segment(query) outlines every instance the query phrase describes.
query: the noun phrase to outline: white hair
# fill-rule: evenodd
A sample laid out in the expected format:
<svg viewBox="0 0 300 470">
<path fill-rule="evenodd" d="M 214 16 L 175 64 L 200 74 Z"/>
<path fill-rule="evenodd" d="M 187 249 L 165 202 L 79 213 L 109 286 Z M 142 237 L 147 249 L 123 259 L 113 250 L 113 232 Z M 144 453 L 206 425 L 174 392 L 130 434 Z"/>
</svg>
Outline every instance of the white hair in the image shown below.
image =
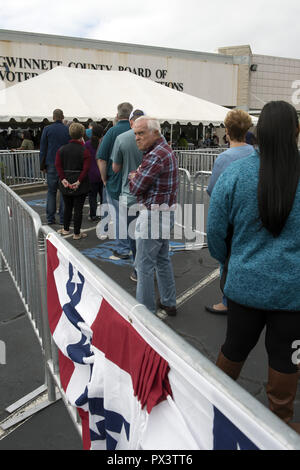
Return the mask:
<svg viewBox="0 0 300 470">
<path fill-rule="evenodd" d="M 146 121 L 148 129 L 152 131 L 153 132 L 157 131 L 160 135 L 161 133 L 161 127 L 159 121 L 155 118 L 154 118 L 147 116 L 141 116 L 136 119 L 135 122 L 136 123 L 143 120 Z"/>
</svg>

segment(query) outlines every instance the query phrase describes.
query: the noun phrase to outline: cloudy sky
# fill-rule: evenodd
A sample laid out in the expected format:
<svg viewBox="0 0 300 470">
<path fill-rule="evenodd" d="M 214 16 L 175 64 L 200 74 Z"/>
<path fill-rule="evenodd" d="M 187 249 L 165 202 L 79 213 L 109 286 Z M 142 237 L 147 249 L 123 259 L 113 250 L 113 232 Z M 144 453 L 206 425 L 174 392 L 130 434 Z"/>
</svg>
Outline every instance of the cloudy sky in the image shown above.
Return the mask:
<svg viewBox="0 0 300 470">
<path fill-rule="evenodd" d="M 0 18 L 0 28 L 5 29 L 52 34 L 166 47 L 207 52 L 217 52 L 217 47 L 250 44 L 253 53 L 300 59 L 300 0 L 213 0 L 209 1 L 195 0 L 151 0 L 147 1 L 137 0 L 52 0 L 48 3 L 44 0 L 15 0 L 11 2 L 0 0 L 1 13 Z"/>
</svg>

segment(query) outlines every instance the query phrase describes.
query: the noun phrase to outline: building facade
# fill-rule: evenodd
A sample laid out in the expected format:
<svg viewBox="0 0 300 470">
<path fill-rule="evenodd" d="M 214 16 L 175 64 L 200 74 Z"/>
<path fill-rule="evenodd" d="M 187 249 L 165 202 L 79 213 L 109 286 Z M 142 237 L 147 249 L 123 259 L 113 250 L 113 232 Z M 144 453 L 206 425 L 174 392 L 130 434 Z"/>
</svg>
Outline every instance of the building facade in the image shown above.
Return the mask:
<svg viewBox="0 0 300 470">
<path fill-rule="evenodd" d="M 238 81 L 237 98 L 238 106 L 254 112 L 259 112 L 266 102 L 277 100 L 284 100 L 294 105 L 299 112 L 300 110 L 300 60 L 278 57 L 254 54 L 252 52 L 250 46 L 234 46 L 217 49 L 222 54 L 227 54 L 233 57 L 233 63 L 240 63 L 242 59 L 245 64 L 240 64 L 239 68 Z"/>
<path fill-rule="evenodd" d="M 237 105 L 237 89 L 238 65 L 233 63 L 233 58 L 227 55 L 196 52 L 154 47 L 109 42 L 49 35 L 0 30 L 0 82 L 2 86 L 11 86 L 40 74 L 60 65 L 68 67 L 101 70 L 113 70 L 128 71 L 157 82 L 174 89 L 224 106 L 233 107 Z"/>
<path fill-rule="evenodd" d="M 128 71 L 177 90 L 229 108 L 238 107 L 258 114 L 267 101 L 281 99 L 290 102 L 300 111 L 300 60 L 252 54 L 250 45 L 219 48 L 218 53 L 207 53 L 103 41 L 5 30 L 0 30 L 0 88 L 11 86 L 45 72 L 57 66 L 62 66 L 87 69 Z"/>
</svg>

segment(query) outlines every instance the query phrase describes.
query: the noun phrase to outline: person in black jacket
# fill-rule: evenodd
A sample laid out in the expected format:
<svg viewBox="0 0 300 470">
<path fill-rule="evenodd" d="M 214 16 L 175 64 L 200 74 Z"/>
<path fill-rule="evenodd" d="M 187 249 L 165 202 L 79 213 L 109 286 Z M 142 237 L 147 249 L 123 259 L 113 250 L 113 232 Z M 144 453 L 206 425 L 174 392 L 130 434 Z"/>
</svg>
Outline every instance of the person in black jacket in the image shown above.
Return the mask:
<svg viewBox="0 0 300 470">
<path fill-rule="evenodd" d="M 53 119 L 54 123 L 44 128 L 42 134 L 40 144 L 40 160 L 41 170 L 46 172 L 47 176 L 47 184 L 48 188 L 47 197 L 47 205 L 46 209 L 47 217 L 47 224 L 50 225 L 56 224 L 55 218 L 56 210 L 56 198 L 58 187 L 58 177 L 55 165 L 55 159 L 58 149 L 69 142 L 70 137 L 68 127 L 63 124 L 64 115 L 62 110 L 56 108 L 53 112 Z M 60 200 L 59 213 L 60 224 L 63 224 L 63 216 L 64 208 L 62 199 Z"/>
<path fill-rule="evenodd" d="M 78 240 L 87 236 L 86 233 L 80 231 L 82 222 L 82 215 L 85 199 L 89 191 L 89 182 L 88 173 L 90 166 L 91 159 L 89 151 L 85 148 L 83 139 L 85 132 L 84 126 L 78 123 L 72 123 L 69 129 L 71 140 L 69 143 L 63 146 L 57 151 L 55 164 L 59 179 L 59 186 L 64 202 L 64 228 L 57 231 L 62 235 L 68 235 L 73 211 L 74 208 L 74 232 L 73 239 Z"/>
</svg>

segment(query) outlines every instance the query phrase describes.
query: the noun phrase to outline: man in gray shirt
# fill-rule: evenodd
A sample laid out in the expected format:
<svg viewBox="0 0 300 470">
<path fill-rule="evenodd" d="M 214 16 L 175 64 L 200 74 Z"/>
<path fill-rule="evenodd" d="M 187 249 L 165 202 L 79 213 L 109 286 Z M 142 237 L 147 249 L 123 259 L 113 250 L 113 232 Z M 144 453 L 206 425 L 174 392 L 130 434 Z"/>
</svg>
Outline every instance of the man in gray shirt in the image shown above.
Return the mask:
<svg viewBox="0 0 300 470">
<path fill-rule="evenodd" d="M 136 218 L 138 214 L 132 216 L 128 216 L 129 208 L 137 202 L 135 196 L 132 195 L 129 189 L 129 183 L 128 176 L 131 171 L 135 171 L 142 161 L 143 153 L 137 148 L 134 131 L 132 129 L 117 137 L 114 146 L 111 157 L 112 161 L 112 168 L 115 173 L 122 172 L 122 186 L 119 200 L 120 202 L 120 217 L 119 226 L 123 228 L 126 232 L 123 237 L 120 237 L 116 256 L 120 257 L 122 259 L 127 259 L 131 256 L 129 254 L 132 250 L 133 260 L 135 259 L 136 249 L 135 239 L 132 238 L 128 232 L 128 227 Z M 130 126 L 132 127 L 135 120 L 139 117 L 145 115 L 142 110 L 136 109 L 131 114 L 129 118 Z M 137 279 L 135 269 L 131 274 L 130 278 L 135 282 Z"/>
</svg>

